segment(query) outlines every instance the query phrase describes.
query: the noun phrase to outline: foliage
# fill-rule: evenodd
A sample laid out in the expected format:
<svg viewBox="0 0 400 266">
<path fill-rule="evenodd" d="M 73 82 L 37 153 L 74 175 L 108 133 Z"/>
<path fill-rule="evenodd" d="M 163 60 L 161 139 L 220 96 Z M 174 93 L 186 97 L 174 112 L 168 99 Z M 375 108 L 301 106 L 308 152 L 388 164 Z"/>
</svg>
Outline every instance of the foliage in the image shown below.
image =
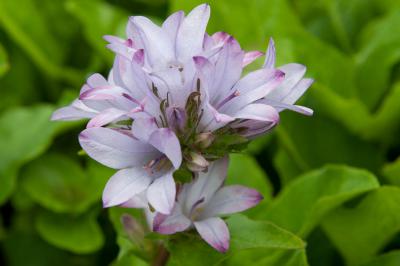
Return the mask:
<svg viewBox="0 0 400 266">
<path fill-rule="evenodd" d="M 105 210 L 101 208 L 101 192 L 108 178 L 114 172 L 80 155 L 77 134 L 83 129 L 82 123 L 62 123 L 49 121 L 52 111 L 76 96 L 86 76 L 94 72 L 104 73 L 112 65 L 112 53 L 106 49 L 102 36 L 107 34 L 124 35 L 124 27 L 129 15 L 147 15 L 161 22 L 169 12 L 181 9 L 188 11 L 202 0 L 83 0 L 0 0 L 0 87 L 2 96 L 0 100 L 0 265 L 149 265 L 153 260 L 159 246 L 164 245 L 170 253 L 168 265 L 280 265 L 285 266 L 328 265 L 392 266 L 400 264 L 400 156 L 400 68 L 400 0 L 323 0 L 210 0 L 212 14 L 208 32 L 226 31 L 234 35 L 246 50 L 265 50 L 269 37 L 273 37 L 276 43 L 278 65 L 296 61 L 309 67 L 306 75 L 317 80 L 301 101 L 315 111 L 314 117 L 304 117 L 288 112 L 282 114 L 281 125 L 271 134 L 249 144 L 246 154 L 233 154 L 227 180 L 231 184 L 242 184 L 259 190 L 264 196 L 262 204 L 240 215 L 235 215 L 227 219 L 231 234 L 231 250 L 225 254 L 219 254 L 190 232 L 171 237 L 162 237 L 145 229 L 145 239 L 139 244 L 121 222 L 122 215 L 133 217 L 144 226 L 145 220 L 140 212 L 119 208 Z"/>
</svg>

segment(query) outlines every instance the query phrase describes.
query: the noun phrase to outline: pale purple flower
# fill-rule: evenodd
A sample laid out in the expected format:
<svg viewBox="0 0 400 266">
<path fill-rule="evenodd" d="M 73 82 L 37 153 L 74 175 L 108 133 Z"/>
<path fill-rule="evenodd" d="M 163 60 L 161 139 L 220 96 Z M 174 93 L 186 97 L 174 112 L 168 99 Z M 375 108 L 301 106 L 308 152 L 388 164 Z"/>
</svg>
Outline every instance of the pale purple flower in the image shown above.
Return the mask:
<svg viewBox="0 0 400 266">
<path fill-rule="evenodd" d="M 221 252 L 226 252 L 229 247 L 229 241 L 230 237 L 228 228 L 224 220 L 219 216 L 224 216 L 242 211 L 257 205 L 263 198 L 260 193 L 255 190 L 238 185 L 223 186 L 228 165 L 228 159 L 224 158 L 214 162 L 210 165 L 207 173 L 198 173 L 198 176 L 190 183 L 184 184 L 177 197 L 177 201 L 171 215 L 165 215 L 157 212 L 152 222 L 153 230 L 162 234 L 172 234 L 190 229 L 195 228 L 202 238 L 215 249 Z"/>
<path fill-rule="evenodd" d="M 118 171 L 108 182 L 103 193 L 104 207 L 119 205 L 131 205 L 139 194 L 157 211 L 168 215 L 174 207 L 176 188 L 173 175 L 176 169 L 184 168 L 194 172 L 207 171 L 213 161 L 226 156 L 230 151 L 244 148 L 237 145 L 272 129 L 279 122 L 279 112 L 285 109 L 293 110 L 307 115 L 313 113 L 310 109 L 294 105 L 297 100 L 313 82 L 309 79 L 303 79 L 305 67 L 298 64 L 289 64 L 275 69 L 275 49 L 272 39 L 269 45 L 264 66 L 243 76 L 243 68 L 262 55 L 259 51 L 244 52 L 235 38 L 221 31 L 210 35 L 205 32 L 210 14 L 210 6 L 203 4 L 192 10 L 187 16 L 181 11 L 173 13 L 160 27 L 144 17 L 130 17 L 126 31 L 127 39 L 107 35 L 108 47 L 116 53 L 113 67 L 106 79 L 99 74 L 91 75 L 80 91 L 80 96 L 71 105 L 55 111 L 52 118 L 58 120 L 90 119 L 85 130 L 80 135 L 79 140 L 82 147 L 90 157 Z M 217 145 L 219 141 L 233 136 L 238 141 L 222 147 Z"/>
</svg>

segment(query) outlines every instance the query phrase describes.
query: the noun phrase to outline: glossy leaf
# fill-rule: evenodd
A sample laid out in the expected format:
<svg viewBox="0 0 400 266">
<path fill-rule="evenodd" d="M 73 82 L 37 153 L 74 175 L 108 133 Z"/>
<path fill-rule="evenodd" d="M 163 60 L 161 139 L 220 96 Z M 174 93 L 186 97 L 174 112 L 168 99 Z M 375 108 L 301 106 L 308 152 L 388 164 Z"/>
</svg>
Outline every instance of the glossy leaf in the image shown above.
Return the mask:
<svg viewBox="0 0 400 266">
<path fill-rule="evenodd" d="M 21 175 L 23 188 L 29 194 L 31 198 L 44 207 L 55 212 L 72 212 L 79 213 L 87 210 L 89 206 L 101 200 L 101 195 L 102 191 L 108 178 L 95 173 L 97 166 L 91 166 L 89 173 L 85 173 L 79 164 L 68 157 L 58 154 L 49 154 L 35 160 L 26 167 Z M 109 173 L 113 171 L 106 171 Z"/>
<path fill-rule="evenodd" d="M 91 253 L 101 248 L 104 243 L 104 238 L 101 230 L 95 219 L 95 216 L 91 213 L 80 216 L 70 216 L 55 214 L 47 211 L 39 213 L 39 214 L 36 220 L 36 227 L 41 237 L 56 247 L 70 251 L 74 253 L 82 254 Z"/>
<path fill-rule="evenodd" d="M 168 246 L 171 256 L 169 265 L 215 265 L 242 251 L 252 249 L 266 249 L 297 252 L 304 249 L 304 242 L 299 238 L 287 231 L 282 229 L 271 223 L 264 221 L 254 221 L 249 219 L 242 215 L 235 215 L 226 220 L 231 233 L 230 248 L 227 254 L 221 254 L 214 250 L 209 246 L 200 240 L 199 236 L 182 236 L 178 239 L 171 241 Z M 252 231 L 252 234 L 247 233 Z"/>
<path fill-rule="evenodd" d="M 385 186 L 371 192 L 360 201 L 350 206 L 344 206 L 334 211 L 325 218 L 323 222 L 323 227 L 328 236 L 339 251 L 350 265 L 360 264 L 369 260 L 395 236 L 400 230 L 400 188 L 396 187 L 385 187 Z"/>
<path fill-rule="evenodd" d="M 325 166 L 327 167 L 307 173 L 290 183 L 270 205 L 260 217 L 271 221 L 284 228 L 303 236 L 307 236 L 325 215 L 345 202 L 370 190 L 376 189 L 379 185 L 375 177 L 367 171 L 344 166 Z"/>
</svg>

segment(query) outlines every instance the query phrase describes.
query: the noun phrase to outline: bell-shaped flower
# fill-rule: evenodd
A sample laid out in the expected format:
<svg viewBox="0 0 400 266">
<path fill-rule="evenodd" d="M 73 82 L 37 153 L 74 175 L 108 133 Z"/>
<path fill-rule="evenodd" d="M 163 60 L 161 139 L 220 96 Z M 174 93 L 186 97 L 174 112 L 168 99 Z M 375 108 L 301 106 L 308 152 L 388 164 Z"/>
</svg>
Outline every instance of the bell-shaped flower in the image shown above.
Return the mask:
<svg viewBox="0 0 400 266">
<path fill-rule="evenodd" d="M 234 213 L 241 212 L 258 204 L 263 198 L 261 194 L 255 190 L 238 185 L 223 186 L 226 175 L 228 164 L 228 160 L 226 157 L 212 163 L 209 167 L 207 173 L 198 173 L 198 176 L 190 183 L 184 184 L 180 190 L 175 205 L 171 214 L 165 215 L 161 213 L 157 213 L 154 217 L 152 224 L 154 231 L 163 234 L 171 234 L 195 228 L 200 235 L 207 243 L 220 252 L 226 252 L 229 247 L 230 234 L 227 225 L 221 217 Z"/>
<path fill-rule="evenodd" d="M 161 213 L 168 214 L 171 210 L 174 203 L 176 192 L 176 186 L 172 175 L 175 169 L 179 168 L 182 160 L 181 149 L 179 141 L 174 133 L 169 128 L 158 128 L 153 119 L 146 119 L 142 118 L 135 121 L 131 131 L 124 129 L 117 129 L 98 127 L 85 129 L 79 136 L 79 142 L 88 155 L 97 161 L 109 167 L 120 170 L 109 179 L 103 192 L 103 206 L 109 207 L 123 204 L 133 197 L 143 192 L 146 194 L 149 204 Z"/>
</svg>

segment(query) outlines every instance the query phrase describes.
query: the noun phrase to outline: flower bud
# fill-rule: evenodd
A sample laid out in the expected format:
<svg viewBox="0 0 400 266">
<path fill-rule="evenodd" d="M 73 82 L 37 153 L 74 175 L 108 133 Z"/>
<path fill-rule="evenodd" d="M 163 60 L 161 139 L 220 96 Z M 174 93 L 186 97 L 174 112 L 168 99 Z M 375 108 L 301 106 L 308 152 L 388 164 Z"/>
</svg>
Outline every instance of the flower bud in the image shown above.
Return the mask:
<svg viewBox="0 0 400 266">
<path fill-rule="evenodd" d="M 188 159 L 186 163 L 188 169 L 194 172 L 206 171 L 209 165 L 209 163 L 201 154 L 193 152 L 190 152 Z"/>
<path fill-rule="evenodd" d="M 185 110 L 181 109 L 183 108 L 172 107 L 168 107 L 166 111 L 167 115 L 168 122 L 170 127 L 174 128 L 178 130 L 183 130 L 184 127 L 186 123 L 187 118 Z"/>
<path fill-rule="evenodd" d="M 215 138 L 215 136 L 210 132 L 205 132 L 197 135 L 195 139 L 195 145 L 199 147 L 200 148 L 208 148 L 213 142 Z"/>
<path fill-rule="evenodd" d="M 143 226 L 133 217 L 132 216 L 127 214 L 123 214 L 121 217 L 121 221 L 124 230 L 131 242 L 139 246 L 143 246 L 144 236 L 145 234 Z"/>
</svg>

